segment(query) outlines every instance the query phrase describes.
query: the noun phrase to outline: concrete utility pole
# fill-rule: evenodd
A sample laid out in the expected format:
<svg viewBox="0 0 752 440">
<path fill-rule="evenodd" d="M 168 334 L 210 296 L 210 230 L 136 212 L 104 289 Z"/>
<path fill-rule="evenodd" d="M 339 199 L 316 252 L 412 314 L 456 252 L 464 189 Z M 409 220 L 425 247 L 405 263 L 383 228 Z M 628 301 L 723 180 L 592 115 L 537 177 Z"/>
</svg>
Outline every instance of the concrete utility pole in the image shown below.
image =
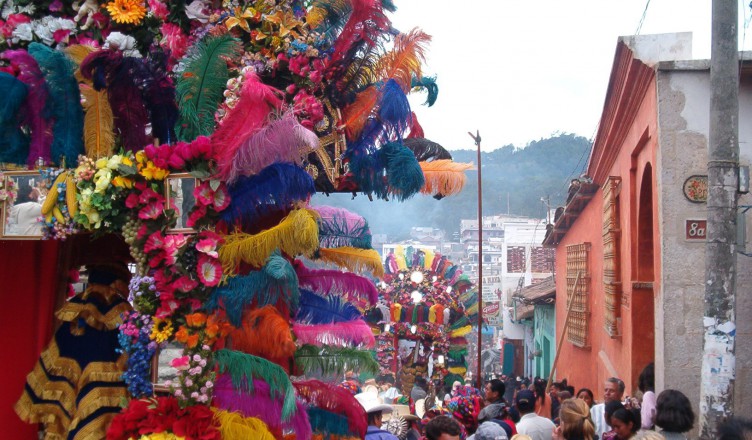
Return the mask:
<svg viewBox="0 0 752 440">
<path fill-rule="evenodd" d="M 733 413 L 735 370 L 735 305 L 736 283 L 736 239 L 739 169 L 738 122 L 738 98 L 739 76 L 738 51 L 738 2 L 734 0 L 712 0 L 711 66 L 710 71 L 711 95 L 709 129 L 706 269 L 703 357 L 702 361 L 700 415 L 700 435 L 702 439 L 715 439 L 718 426 Z"/>
<path fill-rule="evenodd" d="M 483 316 L 483 254 L 482 243 L 483 231 L 482 214 L 483 210 L 482 205 L 482 175 L 481 152 L 481 138 L 477 129 L 476 134 L 468 133 L 473 139 L 477 149 L 478 171 L 478 230 L 479 234 L 478 241 L 478 299 L 478 313 L 477 324 L 478 328 L 477 365 L 477 372 L 476 383 L 478 389 L 483 389 L 482 364 L 482 338 Z"/>
</svg>

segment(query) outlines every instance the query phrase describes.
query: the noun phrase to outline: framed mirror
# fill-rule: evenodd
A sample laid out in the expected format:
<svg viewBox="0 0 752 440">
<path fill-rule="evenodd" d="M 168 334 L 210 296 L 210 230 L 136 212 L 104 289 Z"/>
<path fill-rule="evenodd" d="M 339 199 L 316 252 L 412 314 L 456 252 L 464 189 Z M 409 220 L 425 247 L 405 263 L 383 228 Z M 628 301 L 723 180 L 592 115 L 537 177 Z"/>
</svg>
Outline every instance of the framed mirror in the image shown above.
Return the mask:
<svg viewBox="0 0 752 440">
<path fill-rule="evenodd" d="M 152 360 L 152 377 L 153 391 L 155 394 L 162 393 L 169 393 L 169 388 L 166 384 L 167 381 L 175 381 L 177 378 L 177 369 L 170 366 L 170 361 L 183 355 L 183 346 L 175 342 L 171 342 L 164 347 L 157 350 Z"/>
<path fill-rule="evenodd" d="M 194 190 L 197 183 L 195 177 L 187 173 L 180 173 L 176 174 L 171 174 L 166 178 L 165 187 L 165 192 L 166 206 L 176 209 L 177 221 L 175 227 L 167 230 L 168 233 L 196 233 L 194 229 L 187 226 L 189 215 L 196 202 L 194 195 Z"/>
<path fill-rule="evenodd" d="M 0 193 L 2 197 L 2 225 L 0 225 L 0 238 L 5 239 L 31 240 L 43 238 L 43 217 L 41 211 L 42 206 L 48 191 L 48 182 L 36 171 L 9 171 L 2 174 Z"/>
</svg>

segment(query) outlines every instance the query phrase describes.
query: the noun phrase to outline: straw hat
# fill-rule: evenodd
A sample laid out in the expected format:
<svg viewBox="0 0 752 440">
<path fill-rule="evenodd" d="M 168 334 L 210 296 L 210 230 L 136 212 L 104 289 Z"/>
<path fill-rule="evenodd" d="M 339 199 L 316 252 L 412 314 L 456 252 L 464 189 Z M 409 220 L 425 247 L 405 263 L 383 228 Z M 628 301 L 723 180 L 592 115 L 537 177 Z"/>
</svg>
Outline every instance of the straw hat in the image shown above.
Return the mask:
<svg viewBox="0 0 752 440">
<path fill-rule="evenodd" d="M 385 413 L 392 413 L 392 405 L 384 404 L 382 399 L 376 394 L 372 392 L 364 392 L 355 395 L 355 397 L 364 409 L 366 413 L 380 412 Z"/>
<path fill-rule="evenodd" d="M 393 410 L 390 416 L 385 417 L 385 419 L 400 417 L 406 421 L 410 421 L 421 420 L 418 416 L 411 414 L 410 409 L 408 405 L 395 404 L 391 406 Z"/>
</svg>

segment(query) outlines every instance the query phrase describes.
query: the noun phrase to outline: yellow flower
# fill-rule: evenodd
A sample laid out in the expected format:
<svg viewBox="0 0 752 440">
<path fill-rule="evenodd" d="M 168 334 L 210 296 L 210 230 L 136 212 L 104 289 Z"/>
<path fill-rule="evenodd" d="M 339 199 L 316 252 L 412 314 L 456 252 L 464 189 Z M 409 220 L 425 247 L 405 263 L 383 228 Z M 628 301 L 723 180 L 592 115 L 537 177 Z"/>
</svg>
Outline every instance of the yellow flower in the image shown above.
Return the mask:
<svg viewBox="0 0 752 440">
<path fill-rule="evenodd" d="M 122 163 L 127 166 L 132 166 L 133 164 L 132 160 L 128 157 L 127 156 L 123 156 L 122 159 Z"/>
<path fill-rule="evenodd" d="M 119 155 L 115 155 L 110 158 L 109 159 L 107 163 L 107 167 L 113 170 L 116 169 L 121 162 L 123 157 Z"/>
<path fill-rule="evenodd" d="M 168 170 L 156 167 L 151 161 L 148 161 L 145 167 L 141 169 L 139 173 L 147 180 L 162 180 L 169 174 Z"/>
<path fill-rule="evenodd" d="M 135 159 L 136 157 L 136 161 L 140 164 L 146 163 L 147 161 L 147 157 L 144 151 L 143 150 L 139 150 L 136 154 Z"/>
<path fill-rule="evenodd" d="M 103 169 L 107 167 L 108 162 L 108 158 L 101 158 L 96 161 L 95 165 L 97 169 Z"/>
<path fill-rule="evenodd" d="M 112 185 L 118 187 L 132 188 L 133 186 L 133 180 L 129 178 L 126 178 L 122 176 L 116 176 L 116 177 L 112 179 Z"/>
<path fill-rule="evenodd" d="M 154 321 L 150 338 L 158 343 L 162 343 L 170 338 L 173 332 L 172 322 L 168 319 L 154 318 Z"/>
<path fill-rule="evenodd" d="M 113 0 L 106 4 L 107 11 L 109 12 L 115 22 L 129 24 L 139 24 L 146 14 L 146 8 L 143 3 L 143 1 L 135 0 Z"/>
<path fill-rule="evenodd" d="M 98 171 L 95 175 L 95 187 L 94 191 L 100 193 L 105 192 L 110 185 L 111 180 L 112 176 L 112 172 L 109 168 L 105 168 Z"/>
</svg>

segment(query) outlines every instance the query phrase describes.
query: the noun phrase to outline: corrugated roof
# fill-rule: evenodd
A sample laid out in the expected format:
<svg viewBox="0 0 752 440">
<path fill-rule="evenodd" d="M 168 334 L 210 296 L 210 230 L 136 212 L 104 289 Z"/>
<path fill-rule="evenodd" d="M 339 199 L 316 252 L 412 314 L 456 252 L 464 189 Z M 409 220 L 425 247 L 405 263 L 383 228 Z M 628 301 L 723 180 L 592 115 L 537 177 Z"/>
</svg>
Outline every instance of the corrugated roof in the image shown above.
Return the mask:
<svg viewBox="0 0 752 440">
<path fill-rule="evenodd" d="M 516 319 L 518 320 L 529 319 L 533 318 L 534 312 L 534 304 L 526 304 L 518 303 L 515 305 L 516 311 Z"/>
</svg>

